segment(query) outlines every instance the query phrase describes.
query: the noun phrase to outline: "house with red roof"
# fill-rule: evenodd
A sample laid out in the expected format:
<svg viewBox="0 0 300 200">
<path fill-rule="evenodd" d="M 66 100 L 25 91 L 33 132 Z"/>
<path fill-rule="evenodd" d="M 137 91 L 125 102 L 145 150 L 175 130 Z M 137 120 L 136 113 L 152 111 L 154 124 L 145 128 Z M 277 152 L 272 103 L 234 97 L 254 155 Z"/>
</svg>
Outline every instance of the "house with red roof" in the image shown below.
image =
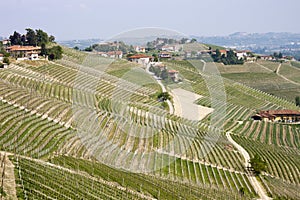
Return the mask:
<svg viewBox="0 0 300 200">
<path fill-rule="evenodd" d="M 172 57 L 171 53 L 167 52 L 160 52 L 158 55 L 159 58 L 171 58 Z"/>
<path fill-rule="evenodd" d="M 132 62 L 137 62 L 135 63 L 146 65 L 154 59 L 154 57 L 153 56 L 149 56 L 144 54 L 135 54 L 137 55 L 130 56 L 129 55 L 128 60 Z"/>
<path fill-rule="evenodd" d="M 19 60 L 38 60 L 39 58 L 38 56 L 41 50 L 41 47 L 35 46 L 37 47 L 32 46 L 28 46 L 12 45 L 14 46 L 7 47 L 6 50 L 11 56 L 17 58 Z"/>
<path fill-rule="evenodd" d="M 96 53 L 104 57 L 116 59 L 121 59 L 123 56 L 123 52 L 121 51 L 111 51 L 107 52 L 98 52 Z"/>
<path fill-rule="evenodd" d="M 300 112 L 295 110 L 264 110 L 266 111 L 261 111 L 257 114 L 251 117 L 255 120 L 258 120 L 274 122 L 288 122 L 286 123 L 300 122 Z"/>
<path fill-rule="evenodd" d="M 176 70 L 168 70 L 168 74 L 171 79 L 175 82 L 178 82 L 179 80 L 179 72 Z"/>
</svg>

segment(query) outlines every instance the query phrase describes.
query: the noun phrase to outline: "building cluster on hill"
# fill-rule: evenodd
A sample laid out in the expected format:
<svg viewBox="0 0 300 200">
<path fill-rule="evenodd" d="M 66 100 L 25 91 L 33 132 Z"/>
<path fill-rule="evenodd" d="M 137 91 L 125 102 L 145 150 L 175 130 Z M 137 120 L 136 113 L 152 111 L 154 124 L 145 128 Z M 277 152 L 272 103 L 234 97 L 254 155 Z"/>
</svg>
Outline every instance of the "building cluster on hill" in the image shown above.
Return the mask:
<svg viewBox="0 0 300 200">
<path fill-rule="evenodd" d="M 166 80 L 166 81 L 170 80 L 176 83 L 180 81 L 179 72 L 179 71 L 171 69 L 168 69 L 168 68 L 165 63 L 164 65 L 162 62 L 154 62 L 150 63 L 149 71 L 153 73 L 159 79 Z"/>
</svg>

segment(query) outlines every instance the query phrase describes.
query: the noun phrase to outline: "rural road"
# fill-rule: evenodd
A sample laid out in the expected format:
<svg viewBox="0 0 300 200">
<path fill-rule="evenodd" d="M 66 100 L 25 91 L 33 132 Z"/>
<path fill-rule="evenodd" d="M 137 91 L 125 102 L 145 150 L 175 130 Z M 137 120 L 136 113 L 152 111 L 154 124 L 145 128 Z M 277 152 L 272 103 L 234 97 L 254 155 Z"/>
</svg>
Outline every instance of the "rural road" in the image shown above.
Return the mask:
<svg viewBox="0 0 300 200">
<path fill-rule="evenodd" d="M 300 87 L 300 83 L 295 82 L 287 78 L 279 73 L 280 69 L 282 65 L 281 62 L 280 64 L 276 70 L 276 74 L 287 81 L 293 84 L 299 85 Z"/>
<path fill-rule="evenodd" d="M 174 114 L 174 109 L 172 104 L 170 100 L 165 101 L 167 102 L 169 109 L 170 114 Z M 162 90 L 162 92 L 167 92 L 167 91 L 165 87 L 162 83 L 161 80 L 157 80 L 156 78 L 158 84 L 161 86 Z"/>
<path fill-rule="evenodd" d="M 162 92 L 167 92 L 166 87 L 162 84 L 161 80 L 158 80 L 156 76 L 151 72 L 149 71 L 150 65 L 149 63 L 147 66 L 146 64 L 146 72 L 153 76 L 162 89 Z M 170 100 L 165 101 L 167 102 L 169 109 L 170 114 L 174 114 L 174 109 L 172 104 Z"/>
<path fill-rule="evenodd" d="M 7 196 L 3 199 L 8 199 L 17 200 L 16 183 L 15 178 L 14 167 L 15 167 L 11 161 L 9 160 L 8 155 L 12 155 L 12 154 L 1 151 L 0 153 L 1 161 L 2 163 L 0 167 L 2 176 L 4 173 L 4 175 L 5 176 L 1 177 L 1 181 L 3 184 L 3 190 L 6 194 Z M 1 198 L 2 200 L 2 197 Z"/>
<path fill-rule="evenodd" d="M 265 200 L 269 200 L 272 198 L 268 197 L 268 196 L 263 187 L 254 175 L 248 174 L 247 175 L 248 177 L 251 182 L 252 185 L 255 191 L 256 191 L 260 198 L 258 199 Z M 249 164 L 250 158 L 250 157 L 247 151 L 237 143 L 233 140 L 230 134 L 230 132 L 227 132 L 226 135 L 227 138 L 234 146 L 243 156 L 245 160 L 245 162 L 244 164 L 246 168 L 251 166 L 250 162 Z"/>
</svg>

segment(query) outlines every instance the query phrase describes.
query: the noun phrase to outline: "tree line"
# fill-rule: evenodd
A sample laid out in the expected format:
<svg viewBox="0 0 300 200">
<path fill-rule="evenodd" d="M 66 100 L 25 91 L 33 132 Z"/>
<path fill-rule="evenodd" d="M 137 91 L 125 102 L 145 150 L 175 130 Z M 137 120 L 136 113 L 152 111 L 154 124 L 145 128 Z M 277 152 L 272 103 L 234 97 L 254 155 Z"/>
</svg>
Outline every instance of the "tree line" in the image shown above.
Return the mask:
<svg viewBox="0 0 300 200">
<path fill-rule="evenodd" d="M 32 46 L 40 46 L 43 44 L 48 44 L 50 41 L 51 43 L 55 42 L 55 37 L 51 35 L 49 37 L 47 33 L 40 29 L 34 30 L 30 28 L 27 28 L 25 34 L 21 34 L 16 31 L 11 35 L 9 37 L 11 45 L 15 45 Z"/>
</svg>

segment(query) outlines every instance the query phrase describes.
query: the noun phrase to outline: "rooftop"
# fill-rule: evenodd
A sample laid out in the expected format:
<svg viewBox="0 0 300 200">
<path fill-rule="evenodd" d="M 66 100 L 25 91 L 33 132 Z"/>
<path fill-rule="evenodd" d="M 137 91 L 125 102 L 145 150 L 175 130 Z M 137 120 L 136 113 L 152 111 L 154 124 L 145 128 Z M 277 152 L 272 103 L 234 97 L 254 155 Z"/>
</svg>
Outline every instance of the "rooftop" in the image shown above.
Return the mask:
<svg viewBox="0 0 300 200">
<path fill-rule="evenodd" d="M 132 56 L 131 56 L 128 58 L 133 59 L 146 58 L 152 58 L 154 57 L 142 54 L 137 54 Z"/>
<path fill-rule="evenodd" d="M 268 110 L 264 111 L 260 111 L 259 115 L 263 117 L 266 117 L 280 115 L 299 115 L 300 117 L 300 112 L 295 110 Z"/>
<path fill-rule="evenodd" d="M 42 47 L 26 46 L 14 45 L 6 48 L 8 49 L 6 50 L 13 51 L 27 51 L 40 50 L 41 48 Z"/>
</svg>

